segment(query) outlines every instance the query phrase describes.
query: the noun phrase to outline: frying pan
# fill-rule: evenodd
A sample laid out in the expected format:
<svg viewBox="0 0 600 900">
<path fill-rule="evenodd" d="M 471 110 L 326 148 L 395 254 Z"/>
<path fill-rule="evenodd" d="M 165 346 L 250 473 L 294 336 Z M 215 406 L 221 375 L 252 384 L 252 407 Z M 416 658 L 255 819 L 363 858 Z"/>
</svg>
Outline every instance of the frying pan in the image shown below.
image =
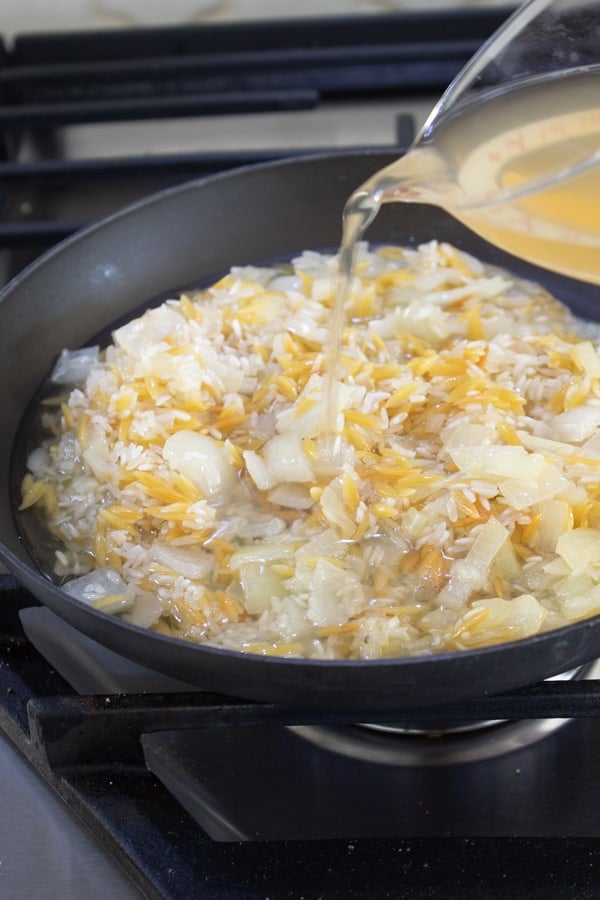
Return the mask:
<svg viewBox="0 0 600 900">
<path fill-rule="evenodd" d="M 11 455 L 22 414 L 62 348 L 84 346 L 93 335 L 154 297 L 194 283 L 210 283 L 233 265 L 265 262 L 307 249 L 336 249 L 340 239 L 342 207 L 347 196 L 375 170 L 393 160 L 387 154 L 365 153 L 324 155 L 247 168 L 163 191 L 81 232 L 49 251 L 8 285 L 0 296 L 0 401 L 2 428 L 0 439 L 0 554 L 6 565 L 40 601 L 80 631 L 121 655 L 184 681 L 237 697 L 324 709 L 401 710 L 454 701 L 529 685 L 600 656 L 600 617 L 520 641 L 481 649 L 421 658 L 347 661 L 332 661 L 271 658 L 216 649 L 146 631 L 99 612 L 66 595 L 39 570 L 17 529 L 10 503 L 18 486 L 11 482 Z M 600 314 L 600 290 L 526 265 L 485 243 L 441 211 L 428 206 L 393 204 L 382 211 L 368 233 L 369 240 L 414 244 L 434 238 L 451 242 L 481 258 L 540 281 L 578 313 L 591 319 Z"/>
</svg>

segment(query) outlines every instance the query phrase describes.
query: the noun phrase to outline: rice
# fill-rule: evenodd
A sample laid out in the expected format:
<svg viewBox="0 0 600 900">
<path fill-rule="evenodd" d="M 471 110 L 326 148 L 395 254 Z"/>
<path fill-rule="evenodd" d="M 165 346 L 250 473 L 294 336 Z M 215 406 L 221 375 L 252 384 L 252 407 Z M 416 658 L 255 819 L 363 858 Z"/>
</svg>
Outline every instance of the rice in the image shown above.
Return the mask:
<svg viewBox="0 0 600 900">
<path fill-rule="evenodd" d="M 208 290 L 185 293 L 117 329 L 108 348 L 63 353 L 54 374 L 55 391 L 42 410 L 49 438 L 30 454 L 22 487 L 22 507 L 41 515 L 57 543 L 55 574 L 74 597 L 135 624 L 194 641 L 250 653 L 332 659 L 421 655 L 480 647 L 554 629 L 600 612 L 600 361 L 598 328 L 581 322 L 540 287 L 487 266 L 449 245 L 432 242 L 414 249 L 362 245 L 347 308 L 340 363 L 331 384 L 333 429 L 327 419 L 328 341 L 338 259 L 309 250 L 286 266 L 236 268 Z"/>
</svg>

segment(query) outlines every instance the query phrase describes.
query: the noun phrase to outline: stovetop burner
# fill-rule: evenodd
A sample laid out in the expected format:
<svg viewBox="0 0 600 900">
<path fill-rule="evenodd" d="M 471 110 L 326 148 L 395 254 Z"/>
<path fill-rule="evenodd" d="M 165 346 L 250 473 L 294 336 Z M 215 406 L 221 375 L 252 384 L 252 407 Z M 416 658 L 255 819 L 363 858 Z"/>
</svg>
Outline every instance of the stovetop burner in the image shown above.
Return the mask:
<svg viewBox="0 0 600 900">
<path fill-rule="evenodd" d="M 514 721 L 497 719 L 464 722 L 441 720 L 422 722 L 405 721 L 394 723 L 362 723 L 352 730 L 302 727 L 294 729 L 296 733 L 319 746 L 349 756 L 385 765 L 400 765 L 407 766 L 450 765 L 491 759 L 533 744 L 565 726 L 571 720 L 565 717 Z M 597 677 L 600 672 L 600 661 L 559 674 L 548 680 L 568 682 Z"/>
<path fill-rule="evenodd" d="M 421 837 L 509 837 L 513 835 L 559 837 L 565 833 L 599 836 L 600 767 L 594 758 L 591 722 L 572 722 L 557 730 L 556 723 L 544 721 L 521 728 L 508 725 L 490 729 L 490 741 L 503 743 L 504 754 L 473 760 L 473 745 L 463 737 L 453 739 L 453 750 L 429 747 L 426 753 L 421 737 L 409 749 L 392 736 L 370 733 L 368 742 L 355 726 L 327 727 L 258 728 L 192 731 L 142 737 L 146 763 L 210 835 L 218 841 L 369 839 Z M 522 745 L 523 734 L 530 738 L 534 730 L 538 742 Z M 448 753 L 454 753 L 453 765 L 448 765 Z"/>
<path fill-rule="evenodd" d="M 455 765 L 492 759 L 534 744 L 568 724 L 570 720 L 553 718 L 512 722 L 499 720 L 456 725 L 440 730 L 437 723 L 433 723 L 431 728 L 391 728 L 386 725 L 361 725 L 352 727 L 292 726 L 291 730 L 297 735 L 323 749 L 355 759 L 380 765 L 412 767 Z"/>
</svg>

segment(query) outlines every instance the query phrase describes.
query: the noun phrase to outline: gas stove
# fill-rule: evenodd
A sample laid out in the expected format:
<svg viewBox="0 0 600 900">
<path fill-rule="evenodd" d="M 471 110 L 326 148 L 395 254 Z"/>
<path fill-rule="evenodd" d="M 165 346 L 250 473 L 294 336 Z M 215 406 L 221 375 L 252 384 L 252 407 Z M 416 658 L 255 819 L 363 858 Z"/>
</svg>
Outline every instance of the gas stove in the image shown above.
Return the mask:
<svg viewBox="0 0 600 900">
<path fill-rule="evenodd" d="M 360 725 L 361 710 L 332 714 L 249 702 L 196 690 L 130 663 L 76 632 L 36 602 L 8 576 L 3 576 L 0 651 L 0 723 L 4 735 L 31 765 L 37 777 L 55 792 L 146 897 L 374 897 L 401 896 L 510 896 L 545 885 L 543 896 L 594 896 L 599 862 L 600 807 L 600 683 L 596 679 L 596 667 L 505 695 L 433 709 L 411 711 L 411 723 L 389 723 L 390 715 L 372 717 L 368 726 Z M 112 871 L 111 897 L 126 898 L 138 895 Z M 68 853 L 60 829 L 52 838 Z M 103 887 L 111 883 L 100 868 Z"/>
<path fill-rule="evenodd" d="M 507 695 L 398 715 L 369 715 L 357 708 L 334 714 L 244 701 L 201 691 L 132 664 L 77 633 L 38 603 L 8 575 L 0 575 L 0 716 L 4 834 L 0 851 L 0 888 L 6 896 L 62 896 L 181 898 L 451 897 L 596 896 L 600 861 L 600 689 L 596 665 Z M 509 11 L 495 8 L 324 19 L 19 36 L 2 57 L 0 264 L 4 282 L 60 238 L 143 195 L 185 180 L 240 165 L 320 150 L 373 146 L 403 152 L 441 90 Z M 32 873 L 41 861 L 41 882 Z"/>
</svg>

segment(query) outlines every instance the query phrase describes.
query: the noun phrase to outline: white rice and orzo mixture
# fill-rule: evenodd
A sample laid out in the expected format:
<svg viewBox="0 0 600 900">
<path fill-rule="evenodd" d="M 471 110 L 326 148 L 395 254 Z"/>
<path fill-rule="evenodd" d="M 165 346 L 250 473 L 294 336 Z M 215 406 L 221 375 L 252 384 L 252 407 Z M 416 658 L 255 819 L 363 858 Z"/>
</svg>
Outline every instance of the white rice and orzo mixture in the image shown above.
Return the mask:
<svg viewBox="0 0 600 900">
<path fill-rule="evenodd" d="M 583 325 L 541 288 L 486 266 L 449 245 L 432 242 L 414 249 L 360 247 L 335 383 L 333 428 L 328 428 L 324 401 L 328 340 L 337 269 L 337 258 L 308 251 L 284 268 L 235 268 L 214 286 L 170 300 L 115 331 L 110 347 L 63 353 L 53 374 L 57 394 L 45 403 L 44 420 L 51 437 L 31 454 L 22 488 L 23 508 L 37 506 L 59 545 L 55 570 L 70 594 L 135 624 L 196 641 L 252 653 L 335 659 L 421 655 L 504 642 L 565 625 L 600 612 L 600 362 L 597 327 Z"/>
</svg>

